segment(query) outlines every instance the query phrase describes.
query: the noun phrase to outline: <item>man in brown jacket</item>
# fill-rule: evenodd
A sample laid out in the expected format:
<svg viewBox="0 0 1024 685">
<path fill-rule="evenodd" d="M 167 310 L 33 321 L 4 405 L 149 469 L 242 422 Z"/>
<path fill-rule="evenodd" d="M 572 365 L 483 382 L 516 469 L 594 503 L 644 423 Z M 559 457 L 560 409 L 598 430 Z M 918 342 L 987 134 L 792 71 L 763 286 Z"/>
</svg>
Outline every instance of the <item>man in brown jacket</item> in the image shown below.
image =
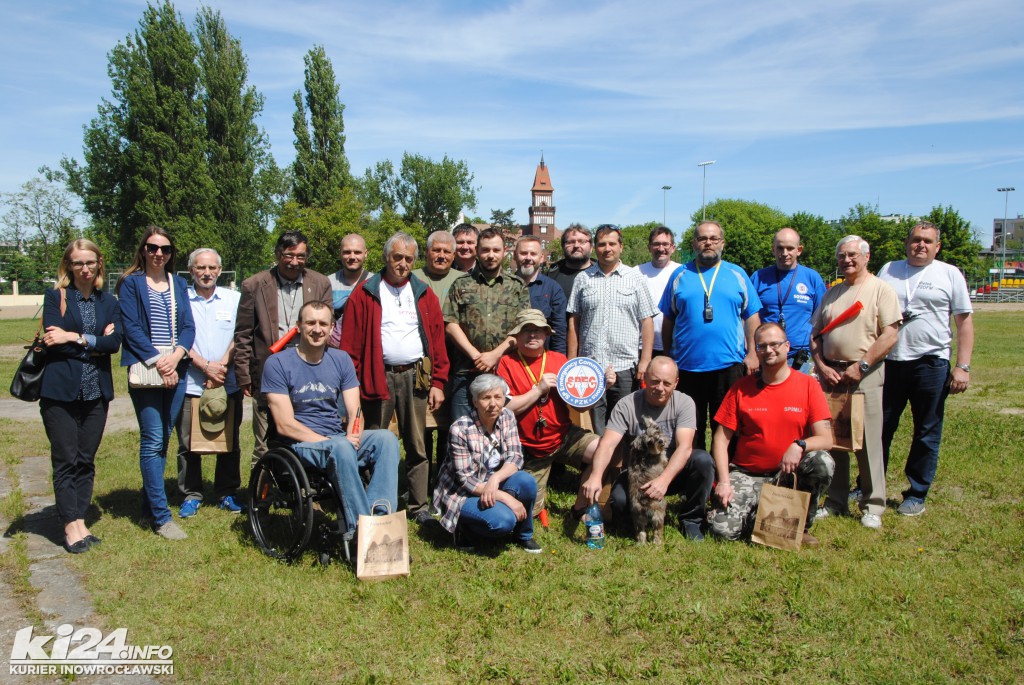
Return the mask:
<svg viewBox="0 0 1024 685">
<path fill-rule="evenodd" d="M 280 236 L 275 247 L 276 266 L 251 276 L 242 283 L 241 293 L 234 334 L 235 355 L 234 360 L 237 382 L 246 396 L 253 398 L 253 427 L 255 443 L 252 459 L 253 464 L 267 451 L 267 439 L 269 411 L 265 396 L 260 391 L 261 376 L 264 363 L 271 354 L 270 347 L 297 324 L 299 310 L 306 302 L 319 301 L 331 306 L 332 292 L 328 277 L 305 267 L 309 254 L 307 237 L 299 231 L 289 231 Z M 298 336 L 294 336 L 287 346 L 298 344 Z"/>
</svg>

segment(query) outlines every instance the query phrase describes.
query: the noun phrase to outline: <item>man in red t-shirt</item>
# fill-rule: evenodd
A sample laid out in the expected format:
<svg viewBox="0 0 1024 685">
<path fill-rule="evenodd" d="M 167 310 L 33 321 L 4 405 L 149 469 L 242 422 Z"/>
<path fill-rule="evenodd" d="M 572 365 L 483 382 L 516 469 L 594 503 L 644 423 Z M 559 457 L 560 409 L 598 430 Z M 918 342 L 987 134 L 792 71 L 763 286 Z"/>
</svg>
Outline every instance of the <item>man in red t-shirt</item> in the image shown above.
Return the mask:
<svg viewBox="0 0 1024 685">
<path fill-rule="evenodd" d="M 733 540 L 749 538 L 753 529 L 761 487 L 767 481 L 792 484 L 792 473 L 796 475 L 798 489 L 812 494 L 802 544 L 813 546 L 818 541 L 809 533 L 821 496 L 827 491 L 835 469 L 834 461 L 827 451 L 832 448 L 831 413 L 824 394 L 814 378 L 792 370 L 787 363 L 789 344 L 784 330 L 778 323 L 765 323 L 754 332 L 755 349 L 760 362 L 761 376 L 744 376 L 730 388 L 715 416 L 718 426 L 713 437 L 712 452 L 715 462 L 718 482 L 714 492 L 715 506 L 708 514 L 709 529 L 718 537 Z M 729 452 L 735 435 L 734 451 Z"/>
<path fill-rule="evenodd" d="M 568 407 L 557 392 L 557 373 L 568 360 L 564 354 L 545 349 L 545 344 L 552 331 L 543 313 L 536 309 L 525 309 L 518 314 L 513 329 L 508 333 L 516 339 L 516 347 L 501 357 L 496 373 L 508 383 L 511 397 L 507 406 L 516 415 L 519 433 L 524 453 L 524 469 L 537 479 L 538 492 L 533 511 L 534 516 L 538 515 L 545 505 L 547 483 L 552 465 L 555 461 L 571 465 L 583 471 L 583 481 L 589 476 L 591 463 L 598 444 L 598 436 L 571 423 Z"/>
</svg>

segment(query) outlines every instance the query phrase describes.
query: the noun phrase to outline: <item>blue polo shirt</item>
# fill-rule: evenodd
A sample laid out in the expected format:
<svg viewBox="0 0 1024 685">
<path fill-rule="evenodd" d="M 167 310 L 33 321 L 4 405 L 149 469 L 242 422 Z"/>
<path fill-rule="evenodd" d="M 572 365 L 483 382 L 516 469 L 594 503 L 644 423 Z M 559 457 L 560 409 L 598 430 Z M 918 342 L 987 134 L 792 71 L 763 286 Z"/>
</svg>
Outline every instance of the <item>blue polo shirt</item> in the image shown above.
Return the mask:
<svg viewBox="0 0 1024 685">
<path fill-rule="evenodd" d="M 823 280 L 817 272 L 809 268 L 798 264 L 795 269 L 787 271 L 780 270 L 774 265 L 756 271 L 753 275 L 751 281 L 762 303 L 761 316 L 762 322 L 779 322 L 780 308 L 784 316 L 787 337 L 790 343 L 789 357 L 793 357 L 801 350 L 809 350 L 810 335 L 812 327 L 811 320 L 814 311 L 820 304 L 826 290 Z"/>
</svg>

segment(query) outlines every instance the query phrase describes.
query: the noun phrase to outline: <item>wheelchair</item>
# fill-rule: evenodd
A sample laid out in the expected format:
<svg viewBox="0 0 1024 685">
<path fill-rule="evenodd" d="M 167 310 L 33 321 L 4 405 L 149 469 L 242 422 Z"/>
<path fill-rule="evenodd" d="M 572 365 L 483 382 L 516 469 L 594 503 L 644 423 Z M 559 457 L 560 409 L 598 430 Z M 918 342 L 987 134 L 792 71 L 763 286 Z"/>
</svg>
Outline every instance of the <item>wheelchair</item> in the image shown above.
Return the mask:
<svg viewBox="0 0 1024 685">
<path fill-rule="evenodd" d="M 248 517 L 253 536 L 260 549 L 270 557 L 291 563 L 300 558 L 309 545 L 316 528 L 318 539 L 318 560 L 321 565 L 328 566 L 331 558 L 330 550 L 340 546 L 345 562 L 351 565 L 353 561 L 351 545 L 355 533 L 346 530 L 341 497 L 323 471 L 302 461 L 289 447 L 280 444 L 271 447 L 252 469 L 249 484 L 249 500 Z M 332 521 L 326 511 L 334 511 L 336 515 Z"/>
</svg>

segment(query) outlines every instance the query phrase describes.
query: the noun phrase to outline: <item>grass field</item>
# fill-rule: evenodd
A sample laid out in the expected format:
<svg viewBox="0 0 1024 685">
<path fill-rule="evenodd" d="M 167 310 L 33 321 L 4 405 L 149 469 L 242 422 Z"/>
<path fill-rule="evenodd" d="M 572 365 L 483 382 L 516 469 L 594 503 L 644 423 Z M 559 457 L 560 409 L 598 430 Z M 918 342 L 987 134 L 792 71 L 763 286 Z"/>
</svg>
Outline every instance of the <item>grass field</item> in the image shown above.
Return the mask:
<svg viewBox="0 0 1024 685">
<path fill-rule="evenodd" d="M 939 474 L 924 516 L 909 520 L 887 511 L 882 532 L 863 529 L 855 518 L 829 519 L 814 528 L 822 547 L 791 554 L 738 543 L 690 543 L 672 529 L 663 548 L 637 547 L 628 537 L 612 536 L 604 551 L 595 552 L 560 533 L 561 515 L 572 501 L 567 480 L 555 491 L 551 532 L 538 534 L 545 553 L 535 557 L 510 547 L 474 554 L 455 552 L 445 536 L 421 538 L 411 523 L 413 566 L 410 578 L 371 584 L 360 583 L 346 566 L 317 567 L 311 554 L 291 567 L 267 559 L 251 544 L 244 519 L 208 507 L 183 524 L 191 537 L 180 544 L 166 542 L 138 526 L 138 440 L 131 431 L 106 436 L 99 456 L 96 500 L 100 517 L 93 528 L 106 544 L 69 562 L 79 569 L 108 628 L 125 626 L 135 644 L 172 645 L 178 682 L 506 682 L 519 683 L 641 681 L 661 682 L 790 683 L 1008 683 L 1024 681 L 1024 588 L 1021 583 L 1024 548 L 1024 472 L 1021 461 L 1024 370 L 1018 359 L 1024 313 L 977 313 L 977 341 L 970 391 L 949 401 Z M 47 453 L 43 431 L 0 420 L 0 445 L 7 456 Z M 908 413 L 897 437 L 889 477 L 889 498 L 898 502 L 910 422 Z M 175 484 L 173 457 L 166 474 L 169 492 Z M 252 434 L 243 426 L 244 447 L 248 451 Z M 0 344 L 11 344 L 6 321 Z M 212 478 L 213 459 L 207 457 L 207 480 Z M 5 363 L 4 390 L 11 376 Z"/>
</svg>

